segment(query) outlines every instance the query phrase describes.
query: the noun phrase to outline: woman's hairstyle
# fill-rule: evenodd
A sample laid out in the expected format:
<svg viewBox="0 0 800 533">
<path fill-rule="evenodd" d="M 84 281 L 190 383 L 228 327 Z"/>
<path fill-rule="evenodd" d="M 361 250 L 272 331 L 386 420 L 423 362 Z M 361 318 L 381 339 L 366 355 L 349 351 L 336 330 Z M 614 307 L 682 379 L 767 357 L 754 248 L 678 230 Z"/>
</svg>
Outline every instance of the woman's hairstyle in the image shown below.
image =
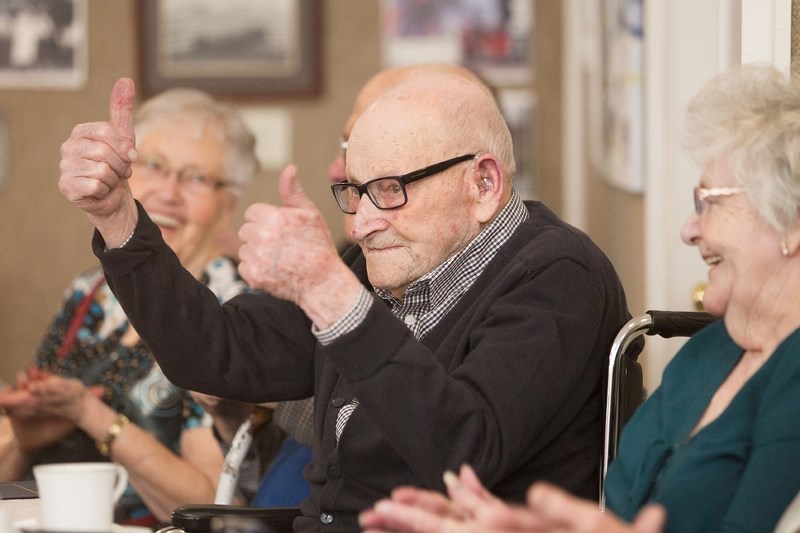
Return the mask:
<svg viewBox="0 0 800 533">
<path fill-rule="evenodd" d="M 768 64 L 747 64 L 730 69 L 714 78 L 693 98 L 688 107 L 686 145 L 692 156 L 703 169 L 712 164 L 725 164 L 731 172 L 737 184 L 744 188 L 761 217 L 780 232 L 796 226 L 800 217 L 800 83 Z"/>
<path fill-rule="evenodd" d="M 143 137 L 154 126 L 178 118 L 189 119 L 195 123 L 199 133 L 206 128 L 220 139 L 226 147 L 226 154 L 224 160 L 226 178 L 237 186 L 227 188 L 230 194 L 241 196 L 242 192 L 258 172 L 260 168 L 255 152 L 255 137 L 243 120 L 239 112 L 232 106 L 218 102 L 204 91 L 188 88 L 173 88 L 165 91 L 145 101 L 137 110 L 134 117 L 134 127 L 137 138 Z"/>
</svg>

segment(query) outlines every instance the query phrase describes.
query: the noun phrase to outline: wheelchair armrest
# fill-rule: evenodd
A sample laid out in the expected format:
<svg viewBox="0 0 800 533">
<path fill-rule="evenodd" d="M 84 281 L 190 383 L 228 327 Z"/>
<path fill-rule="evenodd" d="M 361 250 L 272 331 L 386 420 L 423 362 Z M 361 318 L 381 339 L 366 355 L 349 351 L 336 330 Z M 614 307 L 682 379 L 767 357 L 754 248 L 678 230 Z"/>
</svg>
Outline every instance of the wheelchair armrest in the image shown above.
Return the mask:
<svg viewBox="0 0 800 533">
<path fill-rule="evenodd" d="M 179 528 L 188 533 L 208 533 L 211 529 L 211 520 L 218 516 L 232 516 L 256 519 L 269 529 L 270 533 L 291 533 L 293 520 L 300 515 L 300 509 L 296 507 L 284 507 L 258 508 L 211 504 L 192 504 L 178 507 L 172 512 L 172 525 Z"/>
</svg>

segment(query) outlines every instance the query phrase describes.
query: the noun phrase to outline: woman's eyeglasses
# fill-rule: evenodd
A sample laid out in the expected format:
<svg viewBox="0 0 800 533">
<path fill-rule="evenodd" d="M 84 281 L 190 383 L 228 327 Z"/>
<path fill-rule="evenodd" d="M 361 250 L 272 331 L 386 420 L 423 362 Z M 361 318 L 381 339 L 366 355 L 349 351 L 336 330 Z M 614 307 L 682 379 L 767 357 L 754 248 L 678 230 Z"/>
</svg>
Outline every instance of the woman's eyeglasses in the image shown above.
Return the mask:
<svg viewBox="0 0 800 533">
<path fill-rule="evenodd" d="M 695 212 L 699 215 L 703 213 L 707 204 L 707 199 L 712 198 L 737 194 L 744 192 L 744 189 L 737 187 L 706 188 L 700 187 L 694 187 L 693 193 Z"/>
<path fill-rule="evenodd" d="M 140 177 L 158 184 L 165 182 L 173 173 L 182 191 L 192 194 L 206 194 L 230 185 L 231 182 L 210 175 L 194 167 L 186 167 L 179 169 L 172 169 L 163 159 L 156 156 L 140 156 L 134 163 Z"/>
</svg>

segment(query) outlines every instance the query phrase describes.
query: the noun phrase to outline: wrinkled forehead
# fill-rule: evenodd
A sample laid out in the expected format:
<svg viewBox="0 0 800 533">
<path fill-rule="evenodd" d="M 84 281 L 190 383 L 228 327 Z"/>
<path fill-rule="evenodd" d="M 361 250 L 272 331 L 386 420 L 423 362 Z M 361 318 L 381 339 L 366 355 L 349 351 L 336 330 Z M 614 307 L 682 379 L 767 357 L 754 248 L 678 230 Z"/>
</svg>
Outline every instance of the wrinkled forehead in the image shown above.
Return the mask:
<svg viewBox="0 0 800 533">
<path fill-rule="evenodd" d="M 440 115 L 424 103 L 403 99 L 390 98 L 377 101 L 368 107 L 355 123 L 348 142 L 347 157 L 347 172 L 361 178 L 394 172 L 399 173 L 410 171 L 427 164 L 448 151 L 449 142 Z M 391 162 L 403 162 L 399 165 L 395 165 Z"/>
</svg>

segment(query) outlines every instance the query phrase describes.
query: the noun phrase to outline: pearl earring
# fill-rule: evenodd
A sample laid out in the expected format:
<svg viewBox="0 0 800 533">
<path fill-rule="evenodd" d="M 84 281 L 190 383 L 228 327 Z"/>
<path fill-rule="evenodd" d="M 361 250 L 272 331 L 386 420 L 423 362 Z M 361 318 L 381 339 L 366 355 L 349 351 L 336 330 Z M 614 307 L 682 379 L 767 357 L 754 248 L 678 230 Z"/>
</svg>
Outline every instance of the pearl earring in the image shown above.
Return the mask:
<svg viewBox="0 0 800 533">
<path fill-rule="evenodd" d="M 784 240 L 780 243 L 782 255 L 787 258 L 790 254 L 790 253 L 787 242 Z"/>
</svg>

